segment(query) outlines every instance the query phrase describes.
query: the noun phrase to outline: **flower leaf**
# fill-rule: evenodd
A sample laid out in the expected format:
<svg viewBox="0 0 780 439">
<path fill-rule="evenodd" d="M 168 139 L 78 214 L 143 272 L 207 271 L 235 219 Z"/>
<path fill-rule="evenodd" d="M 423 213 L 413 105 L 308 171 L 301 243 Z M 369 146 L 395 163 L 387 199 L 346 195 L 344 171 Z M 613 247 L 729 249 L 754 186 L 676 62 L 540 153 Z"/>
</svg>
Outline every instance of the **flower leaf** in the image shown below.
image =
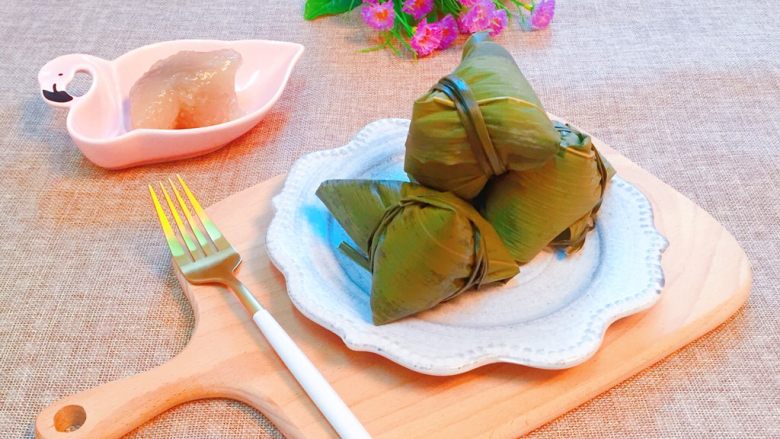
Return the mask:
<svg viewBox="0 0 780 439">
<path fill-rule="evenodd" d="M 356 7 L 361 4 L 361 0 L 307 0 L 304 9 L 304 18 L 307 20 L 311 20 L 326 15 L 333 15 L 340 14 L 351 11 Z"/>
</svg>

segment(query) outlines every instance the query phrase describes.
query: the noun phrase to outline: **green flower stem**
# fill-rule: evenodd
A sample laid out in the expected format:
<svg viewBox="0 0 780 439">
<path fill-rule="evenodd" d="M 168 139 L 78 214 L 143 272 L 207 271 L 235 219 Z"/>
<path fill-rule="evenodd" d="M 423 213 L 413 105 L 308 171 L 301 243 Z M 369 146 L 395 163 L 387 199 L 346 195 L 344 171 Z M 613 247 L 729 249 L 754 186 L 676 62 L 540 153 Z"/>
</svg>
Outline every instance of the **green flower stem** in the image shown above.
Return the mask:
<svg viewBox="0 0 780 439">
<path fill-rule="evenodd" d="M 508 12 L 509 12 L 509 10 L 507 6 L 505 5 L 503 1 L 499 0 L 493 0 L 494 5 L 495 4 L 498 9 L 502 9 Z"/>
<path fill-rule="evenodd" d="M 456 17 L 460 12 L 461 6 L 456 0 L 436 0 L 437 9 L 441 10 L 441 15 L 451 14 Z M 436 13 L 435 9 L 433 12 Z"/>
<path fill-rule="evenodd" d="M 394 8 L 396 12 L 396 19 L 397 23 L 400 23 L 409 37 L 413 36 L 413 31 L 412 27 L 409 23 L 409 17 L 402 10 L 402 4 L 401 0 L 393 0 Z"/>
<path fill-rule="evenodd" d="M 459 14 L 463 8 L 462 9 L 462 5 L 455 0 L 447 0 L 451 3 L 452 7 L 452 12 L 456 14 Z"/>
<path fill-rule="evenodd" d="M 396 28 L 391 31 L 398 41 L 400 41 L 403 46 L 408 50 L 413 51 L 412 47 L 410 45 L 403 36 L 402 37 Z"/>
<path fill-rule="evenodd" d="M 368 47 L 358 50 L 358 53 L 368 53 L 381 50 L 386 48 L 389 47 L 385 44 L 381 44 L 377 45 Z"/>
<path fill-rule="evenodd" d="M 362 49 L 357 52 L 362 53 L 366 53 L 381 50 L 387 48 L 392 47 L 391 42 L 391 38 L 390 34 L 386 32 L 381 32 L 384 37 L 384 41 L 382 43 Z"/>
<path fill-rule="evenodd" d="M 401 56 L 400 52 L 397 50 L 393 43 L 394 41 L 394 37 L 391 30 L 387 32 L 383 32 L 384 38 L 385 39 L 384 43 L 384 47 L 389 49 L 393 51 L 396 56 Z"/>
<path fill-rule="evenodd" d="M 533 5 L 530 3 L 526 3 L 520 0 L 511 0 L 513 4 L 519 8 L 523 8 L 529 11 L 529 12 L 533 10 Z"/>
<path fill-rule="evenodd" d="M 401 57 L 402 55 L 401 51 L 397 48 L 395 46 L 392 41 L 392 36 L 388 35 L 387 46 L 397 57 Z M 397 36 L 396 39 L 398 39 Z"/>
</svg>

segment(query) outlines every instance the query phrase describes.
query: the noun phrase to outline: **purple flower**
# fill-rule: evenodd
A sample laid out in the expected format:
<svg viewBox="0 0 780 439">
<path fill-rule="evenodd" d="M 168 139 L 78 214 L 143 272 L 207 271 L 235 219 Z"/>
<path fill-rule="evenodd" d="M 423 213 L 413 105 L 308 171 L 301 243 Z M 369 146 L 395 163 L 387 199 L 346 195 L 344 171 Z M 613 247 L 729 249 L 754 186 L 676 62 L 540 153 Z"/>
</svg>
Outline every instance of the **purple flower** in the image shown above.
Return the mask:
<svg viewBox="0 0 780 439">
<path fill-rule="evenodd" d="M 441 27 L 433 23 L 428 23 L 423 20 L 418 25 L 411 39 L 410 44 L 419 57 L 424 57 L 429 55 L 440 46 L 442 37 L 442 31 Z"/>
<path fill-rule="evenodd" d="M 390 30 L 393 28 L 395 20 L 395 13 L 392 0 L 381 3 L 374 3 L 366 2 L 362 8 L 361 15 L 364 21 L 371 27 L 377 30 L 384 31 Z"/>
<path fill-rule="evenodd" d="M 452 16 L 448 14 L 435 24 L 440 28 L 441 32 L 441 38 L 438 49 L 445 49 L 451 46 L 453 42 L 454 42 L 458 35 L 458 25 L 456 21 Z"/>
<path fill-rule="evenodd" d="M 413 16 L 415 20 L 418 20 L 430 13 L 433 8 L 433 0 L 406 0 L 403 2 L 402 11 L 403 11 Z"/>
<path fill-rule="evenodd" d="M 463 34 L 468 34 L 469 30 L 467 25 L 464 20 L 465 14 L 465 12 L 458 16 L 456 20 L 459 32 Z"/>
<path fill-rule="evenodd" d="M 477 2 L 478 4 L 479 0 L 459 0 L 460 3 L 463 7 L 468 8 L 473 7 Z"/>
<path fill-rule="evenodd" d="M 490 21 L 489 28 L 489 32 L 490 36 L 495 36 L 499 35 L 506 26 L 508 21 L 506 10 L 501 9 L 493 12 Z"/>
<path fill-rule="evenodd" d="M 362 0 L 362 3 L 367 4 L 376 4 L 380 1 L 378 0 Z"/>
<path fill-rule="evenodd" d="M 502 9 L 497 9 L 492 0 L 476 0 L 471 8 L 462 13 L 458 21 L 459 30 L 463 33 L 473 33 L 485 30 L 489 31 L 491 36 L 496 36 L 506 27 L 508 19 L 506 10 Z"/>
<path fill-rule="evenodd" d="M 478 0 L 472 7 L 461 14 L 459 22 L 459 26 L 462 32 L 467 33 L 475 33 L 489 28 L 493 15 L 496 11 L 495 4 L 490 0 Z"/>
<path fill-rule="evenodd" d="M 531 13 L 531 28 L 534 30 L 539 30 L 547 27 L 553 19 L 555 6 L 555 0 L 541 0 L 541 2 L 535 4 Z"/>
</svg>

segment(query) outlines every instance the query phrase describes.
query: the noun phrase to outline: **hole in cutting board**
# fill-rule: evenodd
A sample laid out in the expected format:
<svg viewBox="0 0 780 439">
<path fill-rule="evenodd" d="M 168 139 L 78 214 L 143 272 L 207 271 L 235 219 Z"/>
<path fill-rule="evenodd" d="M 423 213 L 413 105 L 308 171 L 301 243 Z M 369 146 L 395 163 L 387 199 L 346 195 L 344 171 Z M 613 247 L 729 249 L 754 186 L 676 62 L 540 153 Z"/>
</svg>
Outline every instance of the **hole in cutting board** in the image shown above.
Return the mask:
<svg viewBox="0 0 780 439">
<path fill-rule="evenodd" d="M 77 430 L 86 422 L 86 413 L 83 407 L 76 405 L 69 405 L 60 409 L 54 416 L 54 425 L 56 430 L 60 432 L 72 432 Z"/>
</svg>

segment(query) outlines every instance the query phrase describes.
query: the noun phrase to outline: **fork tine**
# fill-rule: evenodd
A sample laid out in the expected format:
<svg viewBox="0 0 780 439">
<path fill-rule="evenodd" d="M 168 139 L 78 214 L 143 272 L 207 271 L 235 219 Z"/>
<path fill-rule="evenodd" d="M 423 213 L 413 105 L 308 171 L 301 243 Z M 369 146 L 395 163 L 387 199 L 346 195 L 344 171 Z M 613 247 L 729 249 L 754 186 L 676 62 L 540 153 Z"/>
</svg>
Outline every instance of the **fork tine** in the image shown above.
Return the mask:
<svg viewBox="0 0 780 439">
<path fill-rule="evenodd" d="M 197 200 L 182 177 L 177 174 L 177 178 L 185 192 L 197 215 L 204 227 L 207 233 L 218 249 L 221 250 L 226 249 L 231 247 L 230 243 L 226 240 L 214 223 L 210 219 Z"/>
<path fill-rule="evenodd" d="M 163 183 L 159 182 L 160 189 L 162 190 L 164 197 L 170 210 L 180 234 L 184 241 L 193 259 L 197 259 L 204 254 L 203 250 L 196 244 L 190 232 L 184 224 L 170 196 Z"/>
<path fill-rule="evenodd" d="M 189 254 L 181 245 L 176 236 L 161 205 L 152 185 L 150 183 L 149 188 L 150 192 L 158 217 L 161 226 L 168 245 L 174 260 L 179 267 L 190 262 Z"/>
<path fill-rule="evenodd" d="M 194 233 L 197 240 L 206 255 L 214 253 L 207 238 L 202 233 L 200 228 L 190 212 L 190 210 L 186 203 L 180 194 L 176 186 L 170 178 L 168 180 L 174 192 L 174 194 L 190 226 L 190 228 Z"/>
</svg>

